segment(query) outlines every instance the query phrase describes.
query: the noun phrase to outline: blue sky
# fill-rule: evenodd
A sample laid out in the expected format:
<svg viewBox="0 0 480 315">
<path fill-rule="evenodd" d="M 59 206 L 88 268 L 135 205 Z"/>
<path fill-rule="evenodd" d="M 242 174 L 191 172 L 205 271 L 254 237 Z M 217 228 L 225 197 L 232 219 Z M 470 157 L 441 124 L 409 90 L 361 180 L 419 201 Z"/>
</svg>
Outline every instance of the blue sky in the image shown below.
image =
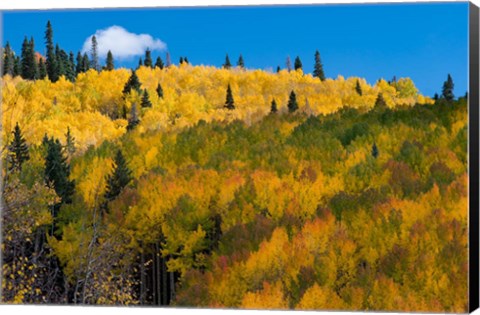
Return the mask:
<svg viewBox="0 0 480 315">
<path fill-rule="evenodd" d="M 44 32 L 47 21 L 51 20 L 54 32 L 54 41 L 68 52 L 81 50 L 88 37 L 100 30 L 116 25 L 136 34 L 150 34 L 153 40 L 158 39 L 165 43 L 174 63 L 178 63 L 179 56 L 187 56 L 191 63 L 221 66 L 227 52 L 233 64 L 241 53 L 248 68 L 275 69 L 279 64 L 283 69 L 287 55 L 293 60 L 298 55 L 302 61 L 304 72 L 312 72 L 315 50 L 319 49 L 327 77 L 335 78 L 339 75 L 364 77 L 372 84 L 379 78 L 411 77 L 423 94 L 432 95 L 439 91 L 449 72 L 453 77 L 457 97 L 467 92 L 468 74 L 468 3 L 459 3 L 339 5 L 240 7 L 187 8 L 82 10 L 60 11 L 29 11 L 3 12 L 3 43 L 8 41 L 19 54 L 24 36 L 34 37 L 37 51 L 44 53 Z M 135 67 L 140 56 L 116 60 L 116 66 Z M 154 57 L 160 55 L 165 61 L 165 50 L 152 52 Z"/>
</svg>

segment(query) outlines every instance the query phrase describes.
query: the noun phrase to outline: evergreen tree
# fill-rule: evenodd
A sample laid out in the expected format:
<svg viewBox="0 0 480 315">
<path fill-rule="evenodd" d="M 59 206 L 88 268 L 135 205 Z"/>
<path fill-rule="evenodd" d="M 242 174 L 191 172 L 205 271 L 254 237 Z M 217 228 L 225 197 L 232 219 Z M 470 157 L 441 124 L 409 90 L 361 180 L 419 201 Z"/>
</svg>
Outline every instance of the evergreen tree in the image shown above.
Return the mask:
<svg viewBox="0 0 480 315">
<path fill-rule="evenodd" d="M 66 140 L 65 148 L 69 156 L 72 156 L 75 152 L 76 151 L 75 144 L 75 139 L 71 134 L 71 132 L 70 127 L 67 127 L 67 133 L 65 134 Z"/>
<path fill-rule="evenodd" d="M 356 82 L 356 86 L 355 89 L 358 95 L 362 96 L 363 92 L 362 94 L 362 90 L 358 79 Z"/>
<path fill-rule="evenodd" d="M 318 77 L 321 81 L 325 80 L 325 77 L 322 62 L 321 64 L 320 54 L 318 50 L 317 50 L 315 54 L 315 59 L 313 75 L 314 77 Z"/>
<path fill-rule="evenodd" d="M 299 57 L 300 56 L 297 56 L 294 63 L 294 68 L 295 70 L 302 69 L 302 63 Z"/>
<path fill-rule="evenodd" d="M 454 95 L 453 91 L 454 89 L 454 85 L 453 80 L 450 74 L 448 74 L 447 81 L 444 82 L 442 90 L 442 97 L 446 99 L 448 101 L 453 101 L 454 99 Z"/>
<path fill-rule="evenodd" d="M 144 89 L 141 102 L 141 107 L 143 108 L 147 108 L 152 107 L 152 104 L 149 98 L 149 95 L 147 89 Z"/>
<path fill-rule="evenodd" d="M 189 61 L 187 57 L 184 57 L 184 62 L 187 64 L 189 64 Z"/>
<path fill-rule="evenodd" d="M 63 75 L 64 76 L 68 79 L 69 63 L 70 65 L 69 57 L 67 53 L 64 50 L 60 49 L 59 45 L 57 43 L 55 53 L 56 57 L 57 69 L 59 77 Z"/>
<path fill-rule="evenodd" d="M 269 112 L 273 113 L 277 113 L 278 112 L 277 103 L 276 105 L 276 101 L 274 98 L 271 103 L 271 111 Z"/>
<path fill-rule="evenodd" d="M 439 97 L 438 93 L 435 93 L 433 97 L 433 98 L 436 102 L 439 98 Z"/>
<path fill-rule="evenodd" d="M 78 75 L 80 73 L 84 72 L 83 65 L 83 58 L 81 53 L 80 50 L 77 54 L 76 61 L 76 74 Z"/>
<path fill-rule="evenodd" d="M 61 204 L 64 203 L 68 204 L 71 203 L 74 192 L 75 185 L 73 180 L 69 181 L 70 171 L 70 166 L 67 162 L 67 159 L 64 155 L 63 147 L 58 139 L 50 138 L 47 142 L 47 155 L 45 161 L 45 182 L 51 187 L 53 187 L 56 193 L 61 199 Z"/>
<path fill-rule="evenodd" d="M 164 64 L 162 59 L 160 58 L 162 57 L 157 57 L 155 65 L 155 67 L 159 67 L 157 68 L 162 69 L 164 68 Z"/>
<path fill-rule="evenodd" d="M 158 97 L 163 99 L 164 95 L 163 93 L 163 89 L 160 83 L 158 83 L 156 90 Z"/>
<path fill-rule="evenodd" d="M 137 69 L 141 67 L 142 65 L 143 67 L 143 61 L 141 57 L 140 56 L 138 65 Z"/>
<path fill-rule="evenodd" d="M 58 68 L 56 60 L 57 59 L 55 55 L 53 40 L 53 30 L 50 21 L 48 21 L 47 24 L 45 35 L 46 45 L 46 65 L 48 77 L 52 82 L 56 82 L 59 78 L 60 76 L 58 72 Z"/>
<path fill-rule="evenodd" d="M 29 160 L 29 150 L 18 123 L 17 122 L 13 132 L 12 130 L 13 139 L 8 147 L 9 151 L 9 160 L 10 164 L 9 169 L 15 171 L 15 170 L 20 171 L 22 167 L 22 165 L 25 161 Z"/>
<path fill-rule="evenodd" d="M 97 40 L 95 35 L 93 35 L 91 39 L 91 52 L 90 50 L 91 56 L 91 68 L 97 71 L 101 70 L 100 69 L 98 53 L 98 45 Z"/>
<path fill-rule="evenodd" d="M 293 113 L 294 112 L 299 109 L 298 104 L 296 98 L 296 96 L 293 90 L 292 90 L 290 94 L 289 99 L 287 106 L 289 110 L 289 112 Z"/>
<path fill-rule="evenodd" d="M 234 110 L 235 108 L 234 101 L 230 84 L 228 84 L 226 95 L 226 101 L 224 107 L 230 110 Z"/>
<path fill-rule="evenodd" d="M 242 55 L 240 54 L 239 58 L 237 62 L 237 66 L 243 69 L 245 68 L 244 60 Z"/>
<path fill-rule="evenodd" d="M 378 157 L 379 153 L 378 147 L 377 146 L 375 142 L 374 142 L 372 146 L 371 152 L 372 156 L 376 159 Z"/>
<path fill-rule="evenodd" d="M 382 93 L 378 93 L 378 94 L 375 104 L 375 108 L 386 108 L 387 106 L 387 105 L 384 98 L 383 99 L 383 95 Z"/>
<path fill-rule="evenodd" d="M 277 68 L 276 72 L 279 73 L 281 70 L 280 66 L 277 66 Z"/>
<path fill-rule="evenodd" d="M 131 92 L 132 89 L 136 90 L 139 94 L 140 92 L 140 82 L 137 76 L 135 71 L 132 70 L 132 74 L 131 75 L 126 83 L 122 92 L 124 96 Z"/>
<path fill-rule="evenodd" d="M 133 103 L 131 109 L 130 116 L 128 120 L 127 131 L 133 130 L 140 122 L 140 120 L 138 116 L 137 106 L 136 103 Z"/>
<path fill-rule="evenodd" d="M 106 211 L 108 202 L 114 200 L 122 191 L 133 179 L 132 172 L 129 168 L 125 159 L 121 151 L 119 149 L 115 155 L 112 173 L 107 176 L 106 181 L 106 189 L 104 197 L 105 199 L 105 203 L 103 207 Z"/>
<path fill-rule="evenodd" d="M 74 56 L 73 52 L 70 52 L 69 55 L 68 62 L 66 66 L 66 76 L 69 81 L 74 82 L 76 78 L 76 68 Z"/>
<path fill-rule="evenodd" d="M 40 58 L 39 60 L 38 67 L 38 78 L 43 80 L 44 79 L 47 77 L 47 71 L 45 63 L 43 59 L 44 58 Z"/>
<path fill-rule="evenodd" d="M 151 53 L 150 49 L 147 48 L 145 52 L 144 66 L 148 67 L 153 68 L 153 63 L 151 55 Z"/>
<path fill-rule="evenodd" d="M 225 63 L 223 64 L 223 68 L 226 69 L 230 69 L 231 67 L 231 65 L 228 54 L 227 54 L 225 59 Z"/>
<path fill-rule="evenodd" d="M 107 54 L 106 61 L 106 63 L 105 70 L 109 71 L 114 70 L 114 62 L 113 55 L 110 50 L 109 50 Z"/>
<path fill-rule="evenodd" d="M 14 59 L 13 77 L 17 76 L 21 75 L 21 61 L 19 56 L 16 56 Z"/>
<path fill-rule="evenodd" d="M 84 53 L 82 60 L 82 72 L 87 72 L 90 68 L 90 63 L 87 53 Z"/>
<path fill-rule="evenodd" d="M 180 65 L 184 63 L 184 61 L 183 57 L 180 57 L 179 62 Z"/>
<path fill-rule="evenodd" d="M 14 55 L 10 45 L 9 42 L 7 42 L 3 51 L 3 75 L 9 74 L 9 75 L 13 76 L 14 70 Z"/>
<path fill-rule="evenodd" d="M 292 70 L 291 61 L 290 57 L 288 56 L 287 55 L 286 64 L 286 68 L 288 71 L 289 72 Z"/>
<path fill-rule="evenodd" d="M 26 36 L 22 45 L 21 58 L 21 75 L 24 79 L 29 80 L 35 80 L 37 77 L 37 68 L 35 54 L 34 46 L 34 42 L 33 37 L 29 42 Z"/>
</svg>

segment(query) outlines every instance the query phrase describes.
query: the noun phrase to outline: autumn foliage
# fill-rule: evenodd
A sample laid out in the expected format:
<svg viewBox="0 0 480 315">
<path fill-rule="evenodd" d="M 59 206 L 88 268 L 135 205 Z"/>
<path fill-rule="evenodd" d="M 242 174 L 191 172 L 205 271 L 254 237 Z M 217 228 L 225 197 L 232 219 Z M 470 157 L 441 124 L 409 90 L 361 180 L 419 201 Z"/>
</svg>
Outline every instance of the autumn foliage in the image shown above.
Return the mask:
<svg viewBox="0 0 480 315">
<path fill-rule="evenodd" d="M 127 69 L 80 73 L 73 83 L 62 78 L 54 83 L 46 80 L 28 81 L 7 75 L 2 78 L 3 143 L 11 143 L 17 122 L 29 147 L 29 157 L 18 171 L 3 167 L 5 206 L 3 216 L 3 301 L 10 303 L 50 303 L 167 305 L 240 308 L 465 312 L 467 308 L 468 234 L 467 143 L 467 107 L 465 98 L 454 102 L 435 101 L 421 95 L 408 77 L 391 83 L 381 79 L 372 86 L 360 78 L 319 79 L 299 70 L 274 72 L 233 67 L 225 69 L 183 63 L 161 69 L 141 66 L 136 72 L 142 87 L 122 93 L 131 73 Z M 58 212 L 53 211 L 60 198 L 45 182 L 45 133 L 66 146 L 68 128 L 77 148 L 63 157 L 70 168 L 69 178 L 75 187 L 71 203 L 61 203 Z M 111 194 L 114 177 L 122 178 L 121 167 L 129 178 Z M 231 89 L 235 108 L 225 108 L 227 86 Z M 126 131 L 135 105 L 138 125 Z M 294 90 L 298 109 L 291 111 L 287 106 Z M 375 106 L 380 92 L 385 106 Z M 150 106 L 140 107 L 147 94 Z"/>
</svg>

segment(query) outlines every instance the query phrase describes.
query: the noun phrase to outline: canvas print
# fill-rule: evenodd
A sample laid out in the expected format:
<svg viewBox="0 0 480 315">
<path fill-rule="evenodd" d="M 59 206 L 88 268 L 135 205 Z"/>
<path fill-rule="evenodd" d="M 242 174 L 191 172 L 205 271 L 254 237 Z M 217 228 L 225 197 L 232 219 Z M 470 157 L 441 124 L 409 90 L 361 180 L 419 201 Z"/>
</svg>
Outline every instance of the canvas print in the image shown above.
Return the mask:
<svg viewBox="0 0 480 315">
<path fill-rule="evenodd" d="M 1 303 L 25 304 L 107 305 L 206 308 L 429 312 L 462 313 L 468 310 L 469 223 L 468 218 L 468 68 L 469 2 L 441 3 L 318 5 L 16 11 L 2 11 L 3 24 L 1 93 L 2 125 L 2 238 Z"/>
</svg>

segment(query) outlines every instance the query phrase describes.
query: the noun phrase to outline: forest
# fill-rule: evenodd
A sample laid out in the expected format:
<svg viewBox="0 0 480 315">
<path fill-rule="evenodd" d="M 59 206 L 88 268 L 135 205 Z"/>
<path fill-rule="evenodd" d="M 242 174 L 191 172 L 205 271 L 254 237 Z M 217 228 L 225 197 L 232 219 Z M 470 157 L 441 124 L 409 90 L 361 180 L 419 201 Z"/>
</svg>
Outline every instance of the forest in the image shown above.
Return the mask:
<svg viewBox="0 0 480 315">
<path fill-rule="evenodd" d="M 76 60 L 54 43 L 50 21 L 45 32 L 47 57 L 35 53 L 33 38 L 25 41 L 19 58 L 7 44 L 3 50 L 2 105 L 2 303 L 124 305 L 265 309 L 414 311 L 462 313 L 468 309 L 468 241 L 467 96 L 455 97 L 453 80 L 449 74 L 439 94 L 432 98 L 420 94 L 410 78 L 380 79 L 372 85 L 361 77 L 326 78 L 318 51 L 312 54 L 316 64 L 311 74 L 304 71 L 299 58 L 274 72 L 248 68 L 241 55 L 235 67 L 226 55 L 223 67 L 193 65 L 185 56 L 175 65 L 168 55 L 153 62 L 148 49 L 136 69 L 115 68 L 113 55 L 109 52 L 104 66 L 99 65 L 94 36 L 90 55 L 78 53 Z"/>
</svg>

